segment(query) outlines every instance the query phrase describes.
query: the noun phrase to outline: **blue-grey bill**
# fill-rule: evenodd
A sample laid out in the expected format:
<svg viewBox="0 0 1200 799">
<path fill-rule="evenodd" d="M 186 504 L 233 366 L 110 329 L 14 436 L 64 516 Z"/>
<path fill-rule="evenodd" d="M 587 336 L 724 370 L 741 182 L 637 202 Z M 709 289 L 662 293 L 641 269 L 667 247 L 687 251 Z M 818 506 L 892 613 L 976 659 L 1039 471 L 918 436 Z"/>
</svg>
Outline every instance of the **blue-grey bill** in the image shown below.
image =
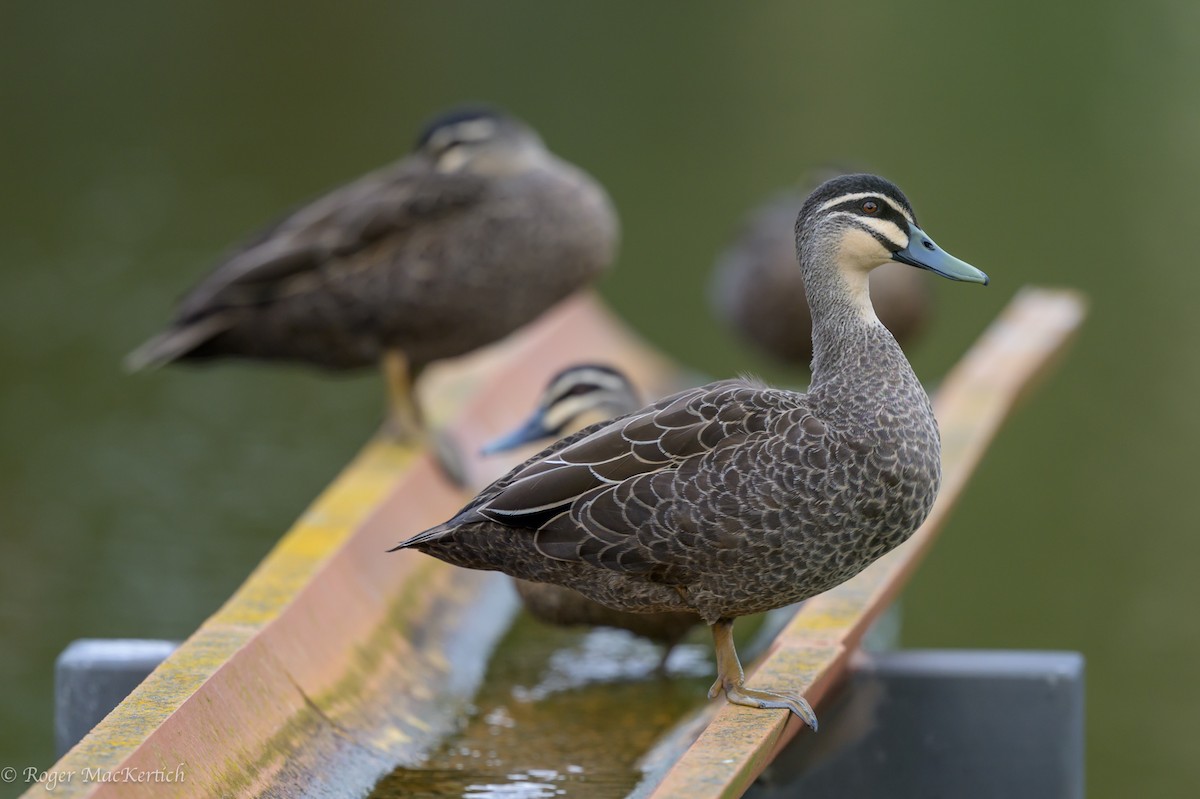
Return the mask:
<svg viewBox="0 0 1200 799">
<path fill-rule="evenodd" d="M 548 430 L 541 409 L 537 409 L 528 419 L 515 429 L 490 441 L 481 448 L 480 453 L 486 456 L 494 455 L 510 451 L 529 443 L 535 442 L 555 435 L 554 431 Z"/>
<path fill-rule="evenodd" d="M 952 280 L 988 284 L 990 280 L 985 273 L 941 249 L 927 234 L 915 225 L 910 225 L 910 239 L 907 247 L 894 253 L 893 260 L 930 271 Z"/>
</svg>

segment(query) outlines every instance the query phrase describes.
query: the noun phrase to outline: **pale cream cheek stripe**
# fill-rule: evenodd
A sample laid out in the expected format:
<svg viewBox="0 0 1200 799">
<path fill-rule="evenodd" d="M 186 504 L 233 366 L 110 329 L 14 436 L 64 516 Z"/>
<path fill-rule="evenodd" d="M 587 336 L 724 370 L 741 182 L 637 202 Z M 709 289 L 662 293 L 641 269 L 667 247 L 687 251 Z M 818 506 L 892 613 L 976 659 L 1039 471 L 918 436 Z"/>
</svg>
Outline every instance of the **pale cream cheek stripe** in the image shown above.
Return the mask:
<svg viewBox="0 0 1200 799">
<path fill-rule="evenodd" d="M 588 410 L 595 404 L 595 397 L 577 396 L 561 400 L 551 405 L 545 415 L 546 426 L 550 429 L 555 429 L 567 423 L 571 418 Z"/>
<path fill-rule="evenodd" d="M 877 321 L 878 319 L 869 295 L 869 273 L 872 268 L 890 259 L 890 252 L 873 236 L 864 230 L 852 229 L 846 232 L 839 247 L 838 259 L 844 266 L 839 271 L 860 316 L 869 320 Z"/>
<path fill-rule="evenodd" d="M 909 239 L 908 233 L 895 223 L 889 220 L 862 216 L 848 212 L 836 212 L 829 217 L 845 217 L 851 220 L 856 225 L 863 228 L 869 228 L 889 241 L 895 249 L 902 249 L 907 246 Z"/>
</svg>

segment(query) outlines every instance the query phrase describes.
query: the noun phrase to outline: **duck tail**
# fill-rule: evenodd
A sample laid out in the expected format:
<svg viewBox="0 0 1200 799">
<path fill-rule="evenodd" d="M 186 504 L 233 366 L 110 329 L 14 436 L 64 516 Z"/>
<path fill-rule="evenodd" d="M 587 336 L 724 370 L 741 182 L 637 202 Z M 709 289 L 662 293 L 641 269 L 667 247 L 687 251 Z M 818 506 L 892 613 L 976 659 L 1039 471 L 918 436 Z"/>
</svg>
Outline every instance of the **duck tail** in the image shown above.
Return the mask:
<svg viewBox="0 0 1200 799">
<path fill-rule="evenodd" d="M 179 358 L 227 328 L 229 324 L 227 320 L 219 316 L 212 316 L 178 327 L 172 327 L 152 338 L 128 354 L 124 359 L 123 364 L 126 371 L 133 372 L 161 367 Z"/>
<path fill-rule="evenodd" d="M 438 539 L 452 531 L 454 525 L 450 522 L 447 522 L 428 529 L 413 536 L 388 550 L 390 552 L 411 548 L 418 548 L 422 545 Z"/>
</svg>

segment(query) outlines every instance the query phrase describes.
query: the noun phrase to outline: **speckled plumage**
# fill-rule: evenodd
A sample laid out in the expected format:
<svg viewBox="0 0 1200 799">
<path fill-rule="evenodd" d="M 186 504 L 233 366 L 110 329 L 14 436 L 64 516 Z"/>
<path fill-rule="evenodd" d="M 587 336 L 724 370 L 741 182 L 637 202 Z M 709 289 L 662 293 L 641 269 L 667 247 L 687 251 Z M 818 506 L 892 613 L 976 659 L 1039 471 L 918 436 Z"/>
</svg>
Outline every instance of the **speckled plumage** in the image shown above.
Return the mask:
<svg viewBox="0 0 1200 799">
<path fill-rule="evenodd" d="M 820 174 L 821 180 L 811 179 L 804 182 L 807 187 L 783 191 L 749 213 L 734 239 L 716 261 L 710 285 L 710 302 L 719 317 L 753 347 L 784 363 L 807 370 L 813 354 L 812 320 L 805 294 L 803 277 L 795 261 L 795 241 L 790 228 L 811 189 L 839 172 L 824 169 Z M 905 349 L 919 337 L 934 309 L 933 289 L 927 276 L 903 264 L 885 263 L 870 274 L 870 293 L 874 309 L 882 322 Z"/>
<path fill-rule="evenodd" d="M 723 381 L 677 393 L 627 416 L 593 426 L 555 444 L 487 488 L 452 519 L 401 544 L 467 568 L 502 570 L 517 577 L 566 585 L 599 602 L 629 612 L 693 610 L 712 625 L 718 657 L 718 681 L 712 692 L 724 690 L 730 701 L 761 707 L 789 707 L 815 727 L 815 716 L 801 698 L 744 688 L 731 637 L 731 619 L 799 601 L 843 582 L 908 537 L 928 515 L 940 484 L 940 441 L 930 402 L 895 340 L 874 314 L 867 293 L 868 271 L 888 260 L 900 260 L 960 280 L 986 282 L 986 275 L 942 252 L 917 225 L 909 203 L 895 186 L 873 175 L 852 175 L 827 181 L 808 198 L 796 221 L 797 250 L 814 322 L 813 382 L 807 394 L 771 388 L 743 379 Z"/>
<path fill-rule="evenodd" d="M 618 370 L 606 365 L 579 364 L 561 370 L 550 379 L 532 416 L 515 430 L 486 448 L 488 452 L 505 452 L 517 447 L 561 435 L 564 426 L 577 425 L 586 417 L 601 418 L 629 414 L 642 406 L 630 379 Z M 618 610 L 593 600 L 566 586 L 513 578 L 516 590 L 529 614 L 544 622 L 559 626 L 604 626 L 622 629 L 664 645 L 663 662 L 672 649 L 702 619 L 692 611 L 674 611 L 638 613 Z"/>
<path fill-rule="evenodd" d="M 432 361 L 465 353 L 505 336 L 599 275 L 613 261 L 618 233 L 616 216 L 604 189 L 581 170 L 553 156 L 531 129 L 511 117 L 487 109 L 448 113 L 427 128 L 410 156 L 334 191 L 293 212 L 245 243 L 182 300 L 168 329 L 129 357 L 133 368 L 182 359 L 229 357 L 300 361 L 337 371 L 373 365 L 390 350 L 399 351 L 413 374 Z"/>
<path fill-rule="evenodd" d="M 804 395 L 734 379 L 674 394 L 636 414 L 588 428 L 576 444 L 551 447 L 486 490 L 450 523 L 410 545 L 462 567 L 500 569 L 517 577 L 566 585 L 608 606 L 627 611 L 694 611 L 708 622 L 759 612 L 795 602 L 842 582 L 908 536 L 930 510 L 940 475 L 937 432 L 925 393 L 911 373 L 896 379 L 884 369 L 865 370 L 866 383 L 837 381 Z M 862 354 L 861 363 L 876 353 L 886 359 L 895 342 L 881 336 Z M 850 407 L 865 414 L 866 423 L 836 420 Z M 874 387 L 885 400 L 876 408 Z M 889 427 L 876 430 L 875 419 Z"/>
</svg>

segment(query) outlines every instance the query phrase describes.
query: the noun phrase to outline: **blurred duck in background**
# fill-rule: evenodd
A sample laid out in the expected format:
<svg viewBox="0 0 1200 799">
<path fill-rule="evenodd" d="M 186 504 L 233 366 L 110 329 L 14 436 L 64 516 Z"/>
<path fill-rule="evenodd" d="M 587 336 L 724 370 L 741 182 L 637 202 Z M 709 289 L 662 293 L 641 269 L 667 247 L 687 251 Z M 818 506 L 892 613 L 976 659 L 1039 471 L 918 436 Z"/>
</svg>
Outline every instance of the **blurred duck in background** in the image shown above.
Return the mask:
<svg viewBox="0 0 1200 799">
<path fill-rule="evenodd" d="M 523 446 L 555 440 L 594 424 L 629 414 L 642 406 L 638 393 L 625 373 L 610 366 L 598 364 L 581 364 L 566 368 L 550 379 L 533 413 L 515 429 L 485 445 L 482 454 L 494 455 L 508 452 Z M 663 649 L 658 670 L 664 671 L 671 650 L 702 620 L 695 613 L 677 611 L 636 613 L 613 609 L 591 599 L 568 587 L 514 578 L 516 589 L 527 611 L 536 619 L 557 626 L 597 626 L 623 629 L 662 645 Z"/>
<path fill-rule="evenodd" d="M 236 358 L 301 362 L 332 370 L 348 370 L 382 364 L 389 392 L 388 430 L 400 440 L 414 440 L 424 431 L 411 384 L 428 363 L 466 353 L 508 335 L 602 274 L 614 260 L 619 234 L 618 220 L 607 192 L 585 172 L 553 155 L 531 127 L 501 111 L 481 106 L 451 110 L 427 125 L 409 156 L 314 200 L 251 237 L 183 298 L 166 329 L 126 357 L 126 367 L 137 370 L 183 361 Z"/>
<path fill-rule="evenodd" d="M 732 244 L 717 258 L 710 286 L 710 301 L 717 315 L 754 348 L 787 365 L 808 370 L 813 355 L 812 318 L 806 297 L 802 272 L 796 266 L 796 217 L 811 191 L 827 180 L 854 171 L 828 167 L 812 172 L 797 188 L 785 190 L 748 214 Z M 905 350 L 917 340 L 933 313 L 933 292 L 929 276 L 900 263 L 886 263 L 870 273 L 869 294 L 878 317 Z"/>
<path fill-rule="evenodd" d="M 596 422 L 608 420 L 628 413 L 641 407 L 642 403 L 630 379 L 618 369 L 603 364 L 579 364 L 562 369 L 548 381 L 534 411 L 520 426 L 486 444 L 480 451 L 485 455 L 501 454 L 528 444 L 552 441 Z"/>
</svg>

